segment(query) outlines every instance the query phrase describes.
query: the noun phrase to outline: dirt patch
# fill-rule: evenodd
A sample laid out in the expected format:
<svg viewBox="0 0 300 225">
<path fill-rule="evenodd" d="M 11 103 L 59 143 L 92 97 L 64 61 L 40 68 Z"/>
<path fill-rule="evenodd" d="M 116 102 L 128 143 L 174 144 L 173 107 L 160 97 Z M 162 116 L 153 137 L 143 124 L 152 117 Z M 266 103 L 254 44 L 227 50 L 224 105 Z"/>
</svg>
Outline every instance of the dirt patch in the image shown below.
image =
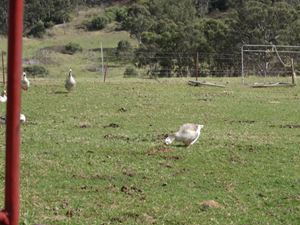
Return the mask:
<svg viewBox="0 0 300 225">
<path fill-rule="evenodd" d="M 204 210 L 208 210 L 209 208 L 213 208 L 220 209 L 225 207 L 223 206 L 219 203 L 217 201 L 211 200 L 206 200 L 208 201 L 204 201 L 200 203 L 201 209 Z"/>
<path fill-rule="evenodd" d="M 170 148 L 166 148 L 165 146 L 158 146 L 153 148 L 152 148 L 147 151 L 147 155 L 151 156 L 152 155 L 157 155 L 161 153 L 173 152 L 172 151 L 174 150 Z"/>
<path fill-rule="evenodd" d="M 108 175 L 102 175 L 98 174 L 92 175 L 78 174 L 74 174 L 73 173 L 72 178 L 79 179 L 97 180 L 112 180 L 113 178 L 112 176 Z"/>
<path fill-rule="evenodd" d="M 118 112 L 127 112 L 127 109 L 124 107 L 120 107 L 122 108 L 118 109 Z"/>
<path fill-rule="evenodd" d="M 129 186 L 129 187 L 125 185 L 121 187 L 120 190 L 122 192 L 127 195 L 132 196 L 140 196 L 141 200 L 144 200 L 145 198 L 142 190 L 141 189 L 134 186 Z"/>
<path fill-rule="evenodd" d="M 260 150 L 259 146 L 254 145 L 250 144 L 242 145 L 239 144 L 235 145 L 235 147 L 236 148 L 241 151 L 255 152 L 259 152 Z"/>
<path fill-rule="evenodd" d="M 128 168 L 123 168 L 122 173 L 124 175 L 130 177 L 134 177 L 136 174 L 136 172 Z"/>
<path fill-rule="evenodd" d="M 189 169 L 184 168 L 180 170 L 175 172 L 175 173 L 172 174 L 173 176 L 177 176 L 185 174 L 188 170 Z"/>
<path fill-rule="evenodd" d="M 90 128 L 91 126 L 91 124 L 87 122 L 80 122 L 78 126 L 80 128 Z"/>
<path fill-rule="evenodd" d="M 161 167 L 169 168 L 173 168 L 173 167 L 170 163 L 164 162 L 163 163 L 159 163 L 159 165 L 163 166 Z"/>
<path fill-rule="evenodd" d="M 233 120 L 235 121 L 230 121 L 230 123 L 234 123 L 247 124 L 252 124 L 256 122 L 255 120 L 239 120 L 237 121 Z"/>
<path fill-rule="evenodd" d="M 164 159 L 169 160 L 174 160 L 175 161 L 180 159 L 180 157 L 179 156 L 175 156 L 171 155 L 172 156 L 160 156 Z"/>
<path fill-rule="evenodd" d="M 126 220 L 133 219 L 135 221 L 137 221 L 139 217 L 139 214 L 130 212 L 126 212 L 128 213 L 124 213 L 124 214 L 117 217 L 112 218 L 110 221 L 114 223 L 117 222 L 115 223 L 119 223 L 123 224 L 121 223 L 128 221 Z"/>
<path fill-rule="evenodd" d="M 229 157 L 229 162 L 233 164 L 239 164 L 244 165 L 246 163 L 245 159 L 244 159 L 240 156 L 236 154 L 234 154 Z"/>
<path fill-rule="evenodd" d="M 300 128 L 300 124 L 289 124 L 285 125 L 281 125 L 278 127 L 282 128 L 286 128 L 295 129 Z"/>
<path fill-rule="evenodd" d="M 165 134 L 159 134 L 156 136 L 156 140 L 160 140 L 165 139 L 168 137 L 168 134 L 164 133 Z"/>
<path fill-rule="evenodd" d="M 107 134 L 105 135 L 104 136 L 105 139 L 120 140 L 129 141 L 130 139 L 130 138 L 126 136 L 120 135 Z"/>
<path fill-rule="evenodd" d="M 120 125 L 115 123 L 111 123 L 107 125 L 102 126 L 104 127 L 102 128 L 119 128 L 120 126 Z"/>
</svg>

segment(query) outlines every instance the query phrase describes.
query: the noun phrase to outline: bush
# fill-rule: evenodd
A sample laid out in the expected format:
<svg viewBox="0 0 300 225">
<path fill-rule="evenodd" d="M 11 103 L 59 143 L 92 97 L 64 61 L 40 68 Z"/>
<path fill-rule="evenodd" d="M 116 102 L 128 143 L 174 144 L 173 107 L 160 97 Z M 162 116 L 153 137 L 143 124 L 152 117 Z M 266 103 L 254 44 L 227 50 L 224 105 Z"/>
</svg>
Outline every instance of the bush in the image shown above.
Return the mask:
<svg viewBox="0 0 300 225">
<path fill-rule="evenodd" d="M 133 66 L 129 66 L 128 68 L 127 66 L 124 72 L 124 76 L 125 78 L 132 77 L 136 77 L 138 76 L 138 72 Z"/>
<path fill-rule="evenodd" d="M 117 51 L 131 51 L 132 49 L 132 47 L 129 41 L 125 40 L 122 40 L 118 42 Z"/>
<path fill-rule="evenodd" d="M 24 70 L 27 74 L 28 76 L 39 77 L 44 77 L 48 76 L 49 72 L 47 69 L 42 66 L 36 65 L 32 65 L 34 66 L 28 66 L 24 68 Z"/>
<path fill-rule="evenodd" d="M 117 57 L 122 58 L 125 60 L 132 60 L 133 56 L 132 51 L 133 53 L 133 49 L 129 41 L 125 40 L 122 40 L 118 42 L 118 45 L 116 49 L 116 53 Z"/>
<path fill-rule="evenodd" d="M 115 6 L 113 7 L 107 8 L 105 11 L 105 16 L 109 17 L 112 20 L 110 21 L 115 21 L 119 22 L 123 21 L 126 17 L 127 13 L 127 11 L 126 7 Z"/>
<path fill-rule="evenodd" d="M 42 21 L 38 21 L 32 28 L 29 32 L 28 35 L 39 38 L 42 38 L 46 31 L 46 29 L 44 23 Z"/>
<path fill-rule="evenodd" d="M 69 42 L 71 43 L 69 43 L 66 45 L 64 50 L 63 53 L 70 54 L 72 55 L 73 54 L 79 51 L 82 51 L 82 47 L 77 43 Z"/>
<path fill-rule="evenodd" d="M 88 21 L 87 26 L 88 30 L 100 30 L 104 28 L 105 28 L 109 21 L 110 20 L 106 17 L 100 16 L 98 17 L 97 17 L 93 19 L 89 22 Z"/>
<path fill-rule="evenodd" d="M 127 9 L 124 7 L 120 8 L 119 7 L 117 11 L 116 12 L 116 16 L 115 20 L 118 22 L 120 22 L 124 21 L 127 15 Z"/>
</svg>

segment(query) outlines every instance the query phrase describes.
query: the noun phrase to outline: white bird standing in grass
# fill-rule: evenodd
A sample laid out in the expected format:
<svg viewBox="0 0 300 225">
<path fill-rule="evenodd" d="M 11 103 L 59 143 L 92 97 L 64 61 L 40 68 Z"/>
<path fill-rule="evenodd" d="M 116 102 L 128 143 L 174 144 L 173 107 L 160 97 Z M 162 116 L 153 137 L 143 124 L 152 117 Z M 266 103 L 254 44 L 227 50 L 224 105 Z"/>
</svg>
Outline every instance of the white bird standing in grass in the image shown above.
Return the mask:
<svg viewBox="0 0 300 225">
<path fill-rule="evenodd" d="M 173 134 L 169 135 L 165 140 L 165 144 L 169 145 L 170 144 L 175 140 L 176 141 L 180 141 L 182 142 L 188 147 L 192 145 L 197 141 L 200 136 L 201 132 L 201 129 L 205 126 L 203 125 L 191 123 L 186 123 L 181 126 L 178 131 Z"/>
<path fill-rule="evenodd" d="M 25 72 L 23 72 L 23 74 L 21 82 L 21 86 L 23 90 L 28 90 L 28 89 L 30 86 L 30 82 L 27 77 Z"/>
<path fill-rule="evenodd" d="M 65 87 L 67 91 L 69 91 L 73 90 L 76 85 L 76 82 L 72 74 L 72 70 L 70 67 L 69 73 L 66 80 L 65 81 Z"/>
<path fill-rule="evenodd" d="M 0 102 L 3 103 L 7 102 L 7 97 L 6 92 L 7 91 L 3 90 L 0 96 Z"/>
<path fill-rule="evenodd" d="M 26 118 L 24 114 L 20 114 L 20 121 L 21 123 L 25 123 L 26 122 Z M 6 117 L 4 116 L 0 116 L 0 124 L 6 124 Z"/>
</svg>

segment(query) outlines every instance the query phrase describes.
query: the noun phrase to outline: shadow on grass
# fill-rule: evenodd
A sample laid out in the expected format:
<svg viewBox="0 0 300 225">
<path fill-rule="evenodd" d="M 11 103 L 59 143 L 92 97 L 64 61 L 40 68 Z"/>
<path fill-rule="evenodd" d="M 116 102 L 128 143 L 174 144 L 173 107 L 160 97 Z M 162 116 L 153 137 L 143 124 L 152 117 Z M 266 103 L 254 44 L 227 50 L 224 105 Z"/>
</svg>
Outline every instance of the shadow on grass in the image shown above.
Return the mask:
<svg viewBox="0 0 300 225">
<path fill-rule="evenodd" d="M 177 144 L 172 146 L 183 148 L 187 148 L 187 146 L 183 144 Z"/>
<path fill-rule="evenodd" d="M 70 92 L 66 91 L 56 91 L 53 93 L 58 94 L 68 94 Z"/>
</svg>

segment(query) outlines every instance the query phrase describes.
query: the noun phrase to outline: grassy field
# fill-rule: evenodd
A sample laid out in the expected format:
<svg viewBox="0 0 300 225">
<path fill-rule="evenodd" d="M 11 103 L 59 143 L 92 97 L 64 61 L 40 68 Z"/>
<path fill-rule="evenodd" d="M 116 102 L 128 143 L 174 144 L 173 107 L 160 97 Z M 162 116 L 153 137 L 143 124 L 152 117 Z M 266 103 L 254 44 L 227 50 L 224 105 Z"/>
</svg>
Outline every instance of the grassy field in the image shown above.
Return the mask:
<svg viewBox="0 0 300 225">
<path fill-rule="evenodd" d="M 31 79 L 31 89 L 22 93 L 22 112 L 27 118 L 27 123 L 22 125 L 21 168 L 21 225 L 44 224 L 96 225 L 121 224 L 246 224 L 300 224 L 300 123 L 299 119 L 300 105 L 300 86 L 292 88 L 254 89 L 240 85 L 240 79 L 231 78 L 213 80 L 222 83 L 227 83 L 226 88 L 192 87 L 187 85 L 187 79 L 122 79 L 125 65 L 112 64 L 109 68 L 107 83 L 102 82 L 102 74 L 88 69 L 100 67 L 100 52 L 89 51 L 100 47 L 101 42 L 105 48 L 117 46 L 118 41 L 127 40 L 136 45 L 127 32 L 115 31 L 113 23 L 103 31 L 91 32 L 75 29 L 83 21 L 103 11 L 97 8 L 78 12 L 77 19 L 67 24 L 53 27 L 43 39 L 24 38 L 24 58 L 38 58 L 50 72 L 48 77 L 43 79 Z M 167 147 L 163 143 L 164 137 L 186 122 L 204 123 L 202 135 L 196 144 L 187 149 L 178 143 Z M 83 47 L 83 52 L 69 55 L 51 51 L 41 54 L 41 50 L 65 45 L 71 41 L 78 43 Z M 78 84 L 74 92 L 66 93 L 64 89 L 64 79 L 70 67 L 74 70 Z M 2 136 L 1 147 L 0 168 L 4 172 L 4 144 L 5 126 L 1 125 L 0 130 Z M 220 204 L 218 208 L 203 207 L 203 201 L 213 200 Z M 6 38 L 0 38 L 0 49 L 6 49 Z M 3 191 L 4 174 L 0 173 L 2 180 L 0 187 Z M 5 106 L 1 105 L 0 112 L 5 114 Z"/>
<path fill-rule="evenodd" d="M 226 88 L 194 87 L 188 86 L 185 79 L 163 79 L 158 82 L 153 80 L 131 79 L 112 80 L 104 84 L 101 80 L 81 78 L 79 73 L 77 89 L 69 94 L 65 93 L 62 80 L 32 80 L 32 88 L 22 94 L 22 112 L 27 116 L 28 122 L 22 125 L 22 165 L 21 218 L 22 224 L 196 224 L 299 224 L 300 218 L 300 158 L 299 87 L 291 88 L 253 89 L 239 85 L 239 80 L 227 79 L 228 84 Z M 205 124 L 201 137 L 195 145 L 187 149 L 178 143 L 168 147 L 163 145 L 164 135 L 174 131 L 184 122 L 194 122 Z M 207 200 L 214 200 L 220 204 L 222 208 L 204 208 L 201 203 Z M 5 127 L 1 126 L 1 133 L 4 138 Z M 3 150 L 0 165 L 3 171 Z M 1 144 L 4 150 L 4 139 Z"/>
</svg>

